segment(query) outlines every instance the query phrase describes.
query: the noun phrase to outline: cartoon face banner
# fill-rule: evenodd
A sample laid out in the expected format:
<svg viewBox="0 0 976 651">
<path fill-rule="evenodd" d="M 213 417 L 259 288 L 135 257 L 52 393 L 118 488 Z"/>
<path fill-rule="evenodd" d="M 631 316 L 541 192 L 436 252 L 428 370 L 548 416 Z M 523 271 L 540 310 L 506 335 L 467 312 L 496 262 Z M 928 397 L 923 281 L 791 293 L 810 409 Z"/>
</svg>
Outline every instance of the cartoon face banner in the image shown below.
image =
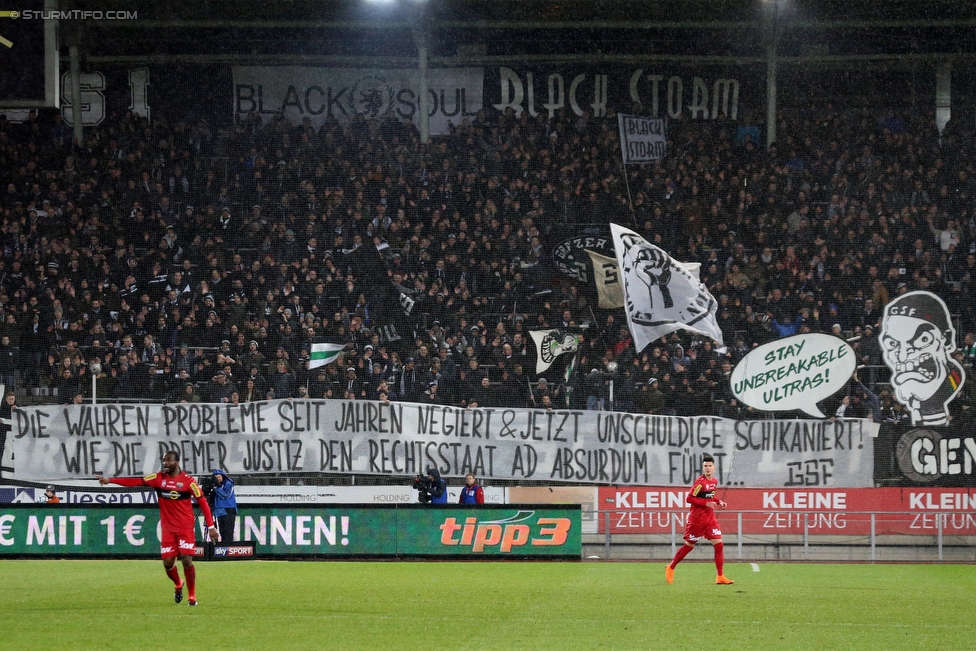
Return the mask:
<svg viewBox="0 0 976 651">
<path fill-rule="evenodd" d="M 622 273 L 628 323 L 638 351 L 642 350 L 651 342 L 678 329 L 700 333 L 713 339 L 719 346 L 723 346 L 723 336 L 716 320 L 717 302 L 704 285 L 682 264 L 676 261 L 666 252 L 632 231 L 616 224 L 611 225 L 617 260 Z"/>
<path fill-rule="evenodd" d="M 946 425 L 948 421 L 948 405 L 959 392 L 965 380 L 965 370 L 950 356 L 956 349 L 955 339 L 956 334 L 948 308 L 938 295 L 923 291 L 914 291 L 899 296 L 886 305 L 879 336 L 885 362 L 892 372 L 891 382 L 895 397 L 910 411 L 912 425 Z"/>
</svg>

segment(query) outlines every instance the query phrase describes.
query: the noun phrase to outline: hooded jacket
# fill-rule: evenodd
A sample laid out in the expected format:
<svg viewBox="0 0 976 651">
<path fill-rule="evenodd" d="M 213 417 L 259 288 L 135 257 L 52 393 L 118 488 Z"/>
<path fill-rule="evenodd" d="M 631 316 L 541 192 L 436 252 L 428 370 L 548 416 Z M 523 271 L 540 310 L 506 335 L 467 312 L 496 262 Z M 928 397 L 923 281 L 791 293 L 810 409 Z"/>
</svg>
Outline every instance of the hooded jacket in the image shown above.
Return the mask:
<svg viewBox="0 0 976 651">
<path fill-rule="evenodd" d="M 217 517 L 228 515 L 228 509 L 237 509 L 236 497 L 234 491 L 234 484 L 230 477 L 222 470 L 217 469 L 212 471 L 213 476 L 221 475 L 224 479 L 220 485 L 215 484 L 214 516 Z"/>
<path fill-rule="evenodd" d="M 434 478 L 434 482 L 430 492 L 432 504 L 447 504 L 448 495 L 446 481 L 442 479 L 438 470 L 436 467 L 429 467 L 426 473 Z"/>
</svg>

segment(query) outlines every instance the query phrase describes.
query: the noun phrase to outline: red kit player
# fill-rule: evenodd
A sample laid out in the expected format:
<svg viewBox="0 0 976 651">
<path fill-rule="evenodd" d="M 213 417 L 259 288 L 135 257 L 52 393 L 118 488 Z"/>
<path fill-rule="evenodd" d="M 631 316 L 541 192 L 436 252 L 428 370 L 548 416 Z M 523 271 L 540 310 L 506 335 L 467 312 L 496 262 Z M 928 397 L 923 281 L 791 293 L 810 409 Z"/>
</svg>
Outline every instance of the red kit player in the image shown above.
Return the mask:
<svg viewBox="0 0 976 651">
<path fill-rule="evenodd" d="M 208 504 L 201 489 L 192 477 L 181 470 L 179 454 L 173 450 L 165 454 L 162 461 L 163 471 L 141 478 L 113 478 L 99 477 L 100 484 L 105 485 L 111 483 L 123 486 L 147 486 L 156 490 L 160 510 L 161 528 L 161 556 L 166 573 L 175 585 L 175 603 L 182 602 L 184 583 L 180 578 L 176 563 L 177 556 L 181 560 L 184 570 L 185 582 L 188 589 L 188 605 L 196 606 L 195 580 L 196 576 L 193 558 L 195 547 L 194 515 L 191 499 L 195 499 L 200 506 L 209 529 L 208 535 L 215 543 L 218 539 L 218 533 Z"/>
<path fill-rule="evenodd" d="M 698 541 L 704 538 L 713 543 L 717 573 L 716 584 L 729 585 L 735 583 L 723 575 L 724 553 L 721 531 L 715 517 L 714 510 L 727 508 L 727 504 L 714 495 L 719 482 L 713 476 L 715 467 L 713 457 L 705 453 L 702 460 L 702 475 L 694 482 L 686 500 L 691 506 L 684 537 L 685 545 L 680 548 L 666 569 L 666 580 L 670 585 L 674 581 L 674 570 L 680 561 L 693 550 Z"/>
</svg>

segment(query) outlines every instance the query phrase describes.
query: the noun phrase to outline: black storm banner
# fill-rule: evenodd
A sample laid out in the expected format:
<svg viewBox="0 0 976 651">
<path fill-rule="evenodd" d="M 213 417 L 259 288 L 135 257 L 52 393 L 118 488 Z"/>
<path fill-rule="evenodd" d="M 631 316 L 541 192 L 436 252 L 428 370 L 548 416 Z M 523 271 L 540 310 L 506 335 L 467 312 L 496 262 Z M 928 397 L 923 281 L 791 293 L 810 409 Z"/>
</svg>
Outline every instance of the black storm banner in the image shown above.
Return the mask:
<svg viewBox="0 0 976 651">
<path fill-rule="evenodd" d="M 711 69 L 674 71 L 648 67 L 600 66 L 595 64 L 584 68 L 572 68 L 555 65 L 529 70 L 506 67 L 485 69 L 485 103 L 500 111 L 511 109 L 519 116 L 526 110 L 532 117 L 542 114 L 544 118 L 550 118 L 563 109 L 577 116 L 607 117 L 619 112 L 631 112 L 635 105 L 642 107 L 642 115 L 653 118 L 690 119 L 696 120 L 739 119 L 743 87 L 732 70 Z"/>
</svg>

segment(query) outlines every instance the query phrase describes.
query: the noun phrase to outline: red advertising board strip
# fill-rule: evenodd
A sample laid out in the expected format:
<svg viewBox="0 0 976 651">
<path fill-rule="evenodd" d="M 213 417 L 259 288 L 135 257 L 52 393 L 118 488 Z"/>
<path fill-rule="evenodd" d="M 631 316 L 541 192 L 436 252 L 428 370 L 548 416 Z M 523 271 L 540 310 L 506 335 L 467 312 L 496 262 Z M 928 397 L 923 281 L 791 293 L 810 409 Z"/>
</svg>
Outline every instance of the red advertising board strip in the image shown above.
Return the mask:
<svg viewBox="0 0 976 651">
<path fill-rule="evenodd" d="M 729 504 L 729 511 L 717 513 L 719 525 L 725 533 L 738 533 L 738 511 L 742 511 L 742 531 L 743 535 L 803 534 L 806 528 L 811 535 L 869 535 L 871 531 L 871 512 L 875 513 L 875 534 L 935 535 L 940 527 L 936 515 L 943 514 L 943 531 L 945 535 L 976 535 L 976 489 L 924 488 L 860 488 L 807 490 L 789 489 L 720 489 L 719 496 Z M 679 534 L 684 530 L 688 509 L 685 500 L 688 490 L 677 490 L 672 487 L 600 487 L 597 509 L 610 512 L 610 533 L 671 533 L 672 525 Z M 598 518 L 600 532 L 606 532 L 606 514 Z"/>
</svg>

